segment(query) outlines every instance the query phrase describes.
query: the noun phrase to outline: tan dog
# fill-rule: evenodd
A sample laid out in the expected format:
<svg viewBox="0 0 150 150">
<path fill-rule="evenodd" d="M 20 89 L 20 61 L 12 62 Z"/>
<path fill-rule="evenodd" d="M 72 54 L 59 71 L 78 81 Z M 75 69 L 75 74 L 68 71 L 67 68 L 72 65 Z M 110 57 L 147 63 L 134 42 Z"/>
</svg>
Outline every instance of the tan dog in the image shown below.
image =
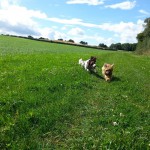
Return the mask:
<svg viewBox="0 0 150 150">
<path fill-rule="evenodd" d="M 105 63 L 102 68 L 102 73 L 106 81 L 111 81 L 112 77 L 113 68 L 114 64 L 107 64 Z"/>
</svg>

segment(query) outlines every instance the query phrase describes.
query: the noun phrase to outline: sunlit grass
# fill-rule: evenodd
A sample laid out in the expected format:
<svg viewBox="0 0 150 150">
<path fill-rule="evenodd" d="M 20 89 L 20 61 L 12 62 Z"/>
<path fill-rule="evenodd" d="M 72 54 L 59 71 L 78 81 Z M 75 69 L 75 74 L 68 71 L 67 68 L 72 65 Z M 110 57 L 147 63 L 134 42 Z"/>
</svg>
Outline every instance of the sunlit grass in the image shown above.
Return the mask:
<svg viewBox="0 0 150 150">
<path fill-rule="evenodd" d="M 131 53 L 106 51 L 94 50 L 94 49 L 50 43 L 39 42 L 25 39 L 21 39 L 3 36 L 0 36 L 0 85 L 0 103 L 1 117 L 0 126 L 1 135 L 0 137 L 1 141 L 0 145 L 1 149 L 89 149 L 148 149 L 150 143 L 149 139 L 150 121 L 150 115 L 149 111 L 150 97 L 149 91 L 150 87 L 150 61 L 149 56 L 137 56 Z M 78 65 L 78 58 L 88 59 L 92 55 L 97 57 L 97 65 L 98 75 L 88 73 Z M 113 81 L 109 83 L 105 82 L 101 74 L 101 68 L 104 62 L 115 63 Z"/>
</svg>

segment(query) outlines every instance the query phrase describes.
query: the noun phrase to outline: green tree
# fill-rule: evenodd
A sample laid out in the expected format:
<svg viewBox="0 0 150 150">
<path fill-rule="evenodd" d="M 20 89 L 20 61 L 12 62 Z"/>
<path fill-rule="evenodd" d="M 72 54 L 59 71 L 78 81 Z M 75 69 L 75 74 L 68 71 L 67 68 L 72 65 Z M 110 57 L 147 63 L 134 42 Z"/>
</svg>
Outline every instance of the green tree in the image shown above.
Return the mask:
<svg viewBox="0 0 150 150">
<path fill-rule="evenodd" d="M 144 33 L 142 33 L 144 32 L 140 33 L 137 35 L 137 39 L 140 43 L 141 42 L 144 40 Z"/>
<path fill-rule="evenodd" d="M 147 17 L 144 21 L 145 25 L 144 26 L 144 31 L 138 34 L 137 37 L 138 42 L 136 50 L 137 52 L 142 54 L 145 53 L 150 53 L 150 16 L 148 19 Z"/>
<path fill-rule="evenodd" d="M 116 48 L 115 44 L 112 43 L 109 48 L 113 50 L 116 50 Z"/>
<path fill-rule="evenodd" d="M 101 43 L 97 46 L 104 48 L 107 48 L 107 45 L 103 44 L 105 43 Z"/>
<path fill-rule="evenodd" d="M 122 45 L 122 49 L 126 51 L 134 51 L 136 48 L 136 43 L 131 44 L 133 43 L 123 43 Z"/>
<path fill-rule="evenodd" d="M 74 40 L 70 39 L 70 40 L 67 41 L 73 43 L 74 43 Z"/>
<path fill-rule="evenodd" d="M 84 41 L 80 41 L 80 44 L 87 45 L 88 45 L 88 43 Z"/>
<path fill-rule="evenodd" d="M 122 50 L 122 46 L 121 43 L 117 43 L 115 44 L 111 44 L 109 48 L 115 50 Z"/>
<path fill-rule="evenodd" d="M 35 39 L 30 35 L 27 37 L 30 39 Z"/>
<path fill-rule="evenodd" d="M 144 23 L 146 23 L 144 33 L 143 31 L 144 35 L 145 36 L 150 37 L 150 18 L 146 18 L 148 19 L 145 19 Z"/>
<path fill-rule="evenodd" d="M 59 39 L 57 40 L 59 41 L 63 41 L 63 39 L 61 38 Z"/>
<path fill-rule="evenodd" d="M 113 50 L 120 50 L 131 51 L 135 51 L 136 49 L 136 45 L 138 44 L 134 43 L 126 43 L 120 44 L 122 43 L 117 43 L 115 44 L 111 44 L 109 48 Z"/>
</svg>

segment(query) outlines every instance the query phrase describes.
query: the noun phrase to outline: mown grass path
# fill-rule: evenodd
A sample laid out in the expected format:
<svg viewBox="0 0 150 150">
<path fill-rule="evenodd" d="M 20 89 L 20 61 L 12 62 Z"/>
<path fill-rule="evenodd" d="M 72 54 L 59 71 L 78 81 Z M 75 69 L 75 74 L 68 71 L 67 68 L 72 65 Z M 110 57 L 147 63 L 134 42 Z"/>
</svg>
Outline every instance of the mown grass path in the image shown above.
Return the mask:
<svg viewBox="0 0 150 150">
<path fill-rule="evenodd" d="M 58 44 L 41 42 L 4 36 L 0 36 L 0 94 L 0 120 L 0 148 L 4 149 L 87 149 L 91 150 L 108 149 L 139 149 L 144 150 L 150 148 L 149 134 L 150 128 L 150 115 L 149 111 L 150 97 L 149 91 L 150 87 L 150 56 L 139 56 L 132 53 L 94 50 L 94 49 Z M 79 58 L 87 59 L 91 56 L 97 56 L 97 74 L 92 74 L 87 72 L 78 65 Z M 115 63 L 113 81 L 109 83 L 105 82 L 101 74 L 101 68 L 104 62 Z"/>
</svg>

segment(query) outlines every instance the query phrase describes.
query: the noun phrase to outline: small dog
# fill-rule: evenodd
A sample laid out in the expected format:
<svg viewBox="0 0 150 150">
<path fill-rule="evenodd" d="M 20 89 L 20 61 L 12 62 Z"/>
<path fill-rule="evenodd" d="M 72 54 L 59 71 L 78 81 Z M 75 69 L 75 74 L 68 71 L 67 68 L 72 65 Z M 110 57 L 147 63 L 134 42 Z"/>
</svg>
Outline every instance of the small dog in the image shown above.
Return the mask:
<svg viewBox="0 0 150 150">
<path fill-rule="evenodd" d="M 96 72 L 96 57 L 91 56 L 91 58 L 89 59 L 84 61 L 84 60 L 81 59 L 83 58 L 79 59 L 79 64 L 83 67 L 85 67 L 83 68 L 87 71 L 92 71 Z"/>
<path fill-rule="evenodd" d="M 102 68 L 102 73 L 106 81 L 111 81 L 112 80 L 112 76 L 113 68 L 114 64 L 107 64 L 105 63 Z"/>
</svg>

